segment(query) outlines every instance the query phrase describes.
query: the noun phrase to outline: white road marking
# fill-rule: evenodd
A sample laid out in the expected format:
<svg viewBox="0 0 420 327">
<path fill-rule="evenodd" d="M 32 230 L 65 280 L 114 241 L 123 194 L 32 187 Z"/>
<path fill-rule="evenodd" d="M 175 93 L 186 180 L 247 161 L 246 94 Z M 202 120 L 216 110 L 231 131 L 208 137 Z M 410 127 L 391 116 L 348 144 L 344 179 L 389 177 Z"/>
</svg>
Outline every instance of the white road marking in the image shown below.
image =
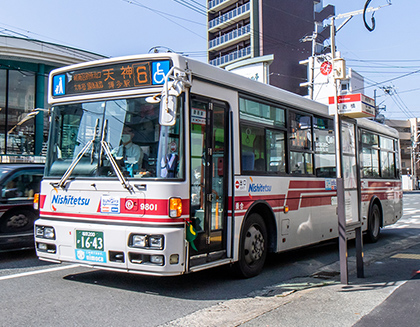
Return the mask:
<svg viewBox="0 0 420 327">
<path fill-rule="evenodd" d="M 0 281 L 3 280 L 11 279 L 29 276 L 33 275 L 46 273 L 56 271 L 62 270 L 75 268 L 80 266 L 79 264 L 75 264 L 73 265 L 69 265 L 39 270 L 22 273 L 14 274 L 12 275 L 0 276 Z"/>
</svg>

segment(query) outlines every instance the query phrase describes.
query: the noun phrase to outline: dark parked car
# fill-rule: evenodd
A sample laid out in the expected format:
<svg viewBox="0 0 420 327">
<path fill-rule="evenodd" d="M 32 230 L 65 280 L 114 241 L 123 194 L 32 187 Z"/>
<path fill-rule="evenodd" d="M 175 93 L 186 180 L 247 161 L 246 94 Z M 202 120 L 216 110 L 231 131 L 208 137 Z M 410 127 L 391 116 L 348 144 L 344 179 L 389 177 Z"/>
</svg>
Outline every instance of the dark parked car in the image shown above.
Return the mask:
<svg viewBox="0 0 420 327">
<path fill-rule="evenodd" d="M 0 164 L 0 187 L 1 191 L 0 196 L 0 250 L 7 249 L 27 247 L 34 247 L 34 222 L 38 216 L 38 211 L 33 208 L 34 193 L 39 193 L 41 180 L 43 176 L 44 169 L 44 165 L 36 164 Z"/>
</svg>

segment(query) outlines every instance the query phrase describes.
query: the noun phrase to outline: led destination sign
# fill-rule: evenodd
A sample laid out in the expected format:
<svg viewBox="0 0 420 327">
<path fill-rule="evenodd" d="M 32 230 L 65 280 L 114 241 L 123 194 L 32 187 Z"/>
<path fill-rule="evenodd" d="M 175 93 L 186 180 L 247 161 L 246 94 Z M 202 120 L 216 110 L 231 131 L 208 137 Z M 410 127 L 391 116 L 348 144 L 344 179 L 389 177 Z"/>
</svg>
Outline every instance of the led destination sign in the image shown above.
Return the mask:
<svg viewBox="0 0 420 327">
<path fill-rule="evenodd" d="M 53 84 L 52 93 L 53 97 L 97 92 L 102 91 L 108 91 L 129 89 L 141 87 L 146 87 L 156 85 L 163 85 L 166 76 L 170 69 L 171 65 L 169 60 L 163 61 L 152 61 L 128 62 L 88 68 L 57 74 L 53 76 Z"/>
</svg>

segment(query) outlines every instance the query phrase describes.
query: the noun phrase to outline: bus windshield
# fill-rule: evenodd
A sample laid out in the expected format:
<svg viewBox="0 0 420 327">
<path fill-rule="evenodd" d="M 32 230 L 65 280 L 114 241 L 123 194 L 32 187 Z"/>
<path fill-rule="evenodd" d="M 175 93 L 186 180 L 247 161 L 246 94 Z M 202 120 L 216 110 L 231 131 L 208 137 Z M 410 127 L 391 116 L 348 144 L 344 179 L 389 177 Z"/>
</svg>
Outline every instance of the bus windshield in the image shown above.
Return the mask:
<svg viewBox="0 0 420 327">
<path fill-rule="evenodd" d="M 116 177 L 116 168 L 127 178 L 183 178 L 182 155 L 182 121 L 181 117 L 183 112 L 181 96 L 179 99 L 178 112 L 175 126 L 159 126 L 159 103 L 153 104 L 146 102 L 146 97 L 134 98 L 60 105 L 53 108 L 45 177 L 62 177 L 73 162 L 78 162 L 71 173 L 71 177 Z M 111 165 L 111 155 L 117 165 Z"/>
</svg>

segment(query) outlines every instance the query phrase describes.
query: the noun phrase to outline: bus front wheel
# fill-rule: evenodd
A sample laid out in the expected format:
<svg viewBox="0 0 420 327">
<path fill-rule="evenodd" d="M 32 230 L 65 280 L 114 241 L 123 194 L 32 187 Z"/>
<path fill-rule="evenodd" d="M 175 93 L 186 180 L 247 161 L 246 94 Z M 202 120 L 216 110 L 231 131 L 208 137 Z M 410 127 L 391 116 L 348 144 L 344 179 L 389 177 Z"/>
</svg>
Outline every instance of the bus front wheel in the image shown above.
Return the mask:
<svg viewBox="0 0 420 327">
<path fill-rule="evenodd" d="M 377 242 L 379 238 L 381 225 L 381 213 L 379 208 L 377 204 L 373 204 L 369 214 L 368 223 L 368 227 L 366 235 L 367 239 L 368 242 L 373 243 Z"/>
<path fill-rule="evenodd" d="M 246 220 L 241 233 L 239 259 L 236 265 L 237 271 L 241 277 L 246 278 L 254 277 L 262 271 L 267 254 L 267 230 L 264 221 L 260 215 L 256 213 L 252 213 Z"/>
</svg>

